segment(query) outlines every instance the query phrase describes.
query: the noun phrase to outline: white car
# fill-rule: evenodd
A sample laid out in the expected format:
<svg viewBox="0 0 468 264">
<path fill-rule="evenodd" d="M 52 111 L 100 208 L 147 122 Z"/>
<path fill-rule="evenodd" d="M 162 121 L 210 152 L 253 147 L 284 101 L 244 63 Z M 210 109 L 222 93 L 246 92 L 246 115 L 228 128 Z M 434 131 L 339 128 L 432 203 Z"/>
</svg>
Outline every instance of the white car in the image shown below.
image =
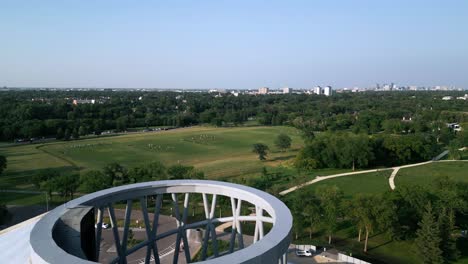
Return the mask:
<svg viewBox="0 0 468 264">
<path fill-rule="evenodd" d="M 310 250 L 296 250 L 296 255 L 300 257 L 308 257 L 312 256 L 312 254 Z"/>
<path fill-rule="evenodd" d="M 110 227 L 109 224 L 103 222 L 102 224 L 102 228 L 105 229 L 106 229 Z M 95 228 L 97 228 L 97 224 L 95 224 Z"/>
</svg>

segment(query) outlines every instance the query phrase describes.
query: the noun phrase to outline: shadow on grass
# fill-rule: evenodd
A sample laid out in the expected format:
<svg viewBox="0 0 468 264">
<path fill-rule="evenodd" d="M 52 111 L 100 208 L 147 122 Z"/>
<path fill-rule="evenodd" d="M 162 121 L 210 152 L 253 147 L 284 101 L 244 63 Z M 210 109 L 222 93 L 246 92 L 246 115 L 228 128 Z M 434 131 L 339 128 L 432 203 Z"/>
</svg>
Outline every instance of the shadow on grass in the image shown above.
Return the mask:
<svg viewBox="0 0 468 264">
<path fill-rule="evenodd" d="M 368 248 L 368 251 L 372 251 L 373 250 L 389 244 L 394 241 L 390 239 L 390 240 L 387 241 L 378 245 L 371 247 Z"/>
<path fill-rule="evenodd" d="M 61 174 L 76 173 L 80 171 L 76 168 L 71 166 L 64 166 L 62 167 L 53 168 L 39 169 L 33 169 L 10 172 L 6 173 L 0 177 L 0 189 L 17 189 L 17 186 L 19 185 L 32 184 L 31 180 L 33 176 L 41 172 L 53 170 L 53 171 L 57 171 Z"/>
<path fill-rule="evenodd" d="M 295 157 L 295 155 L 290 155 L 286 156 L 282 156 L 269 159 L 268 161 L 274 161 L 287 160 Z"/>
</svg>

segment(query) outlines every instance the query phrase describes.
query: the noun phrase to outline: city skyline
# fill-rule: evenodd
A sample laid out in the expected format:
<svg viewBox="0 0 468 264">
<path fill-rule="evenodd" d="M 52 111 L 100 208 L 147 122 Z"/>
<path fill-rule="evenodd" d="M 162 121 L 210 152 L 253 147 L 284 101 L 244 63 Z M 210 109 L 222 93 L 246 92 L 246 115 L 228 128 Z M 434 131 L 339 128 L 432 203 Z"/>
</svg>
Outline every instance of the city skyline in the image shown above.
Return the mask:
<svg viewBox="0 0 468 264">
<path fill-rule="evenodd" d="M 209 1 L 132 4 L 119 1 L 102 1 L 98 3 L 42 1 L 25 6 L 12 1 L 4 3 L 0 12 L 0 28 L 3 40 L 0 44 L 0 86 L 17 87 L 149 88 L 164 87 L 194 89 L 200 88 L 253 89 L 264 86 L 273 87 L 312 87 L 317 83 L 340 87 L 373 87 L 378 80 L 390 80 L 401 84 L 421 86 L 441 85 L 468 88 L 468 78 L 464 72 L 468 67 L 468 34 L 463 27 L 468 21 L 465 15 L 468 3 L 461 1 L 424 1 L 377 3 L 373 1 L 354 1 L 350 3 L 335 1 L 312 3 L 305 1 L 282 2 L 278 1 L 237 1 L 233 3 L 221 3 Z"/>
</svg>

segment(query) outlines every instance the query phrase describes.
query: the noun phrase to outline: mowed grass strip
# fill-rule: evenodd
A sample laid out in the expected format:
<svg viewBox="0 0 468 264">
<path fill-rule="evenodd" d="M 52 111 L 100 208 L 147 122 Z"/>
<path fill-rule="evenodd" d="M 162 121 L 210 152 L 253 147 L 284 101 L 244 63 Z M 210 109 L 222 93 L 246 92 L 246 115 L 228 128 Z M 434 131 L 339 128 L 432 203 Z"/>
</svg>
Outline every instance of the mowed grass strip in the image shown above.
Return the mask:
<svg viewBox="0 0 468 264">
<path fill-rule="evenodd" d="M 7 168 L 0 177 L 0 189 L 31 189 L 30 178 L 39 171 L 51 168 L 59 170 L 63 172 L 69 172 L 77 169 L 69 163 L 60 158 L 49 155 L 40 149 L 41 145 L 22 145 L 12 147 L 0 148 L 0 155 L 3 155 L 7 157 Z"/>
</svg>

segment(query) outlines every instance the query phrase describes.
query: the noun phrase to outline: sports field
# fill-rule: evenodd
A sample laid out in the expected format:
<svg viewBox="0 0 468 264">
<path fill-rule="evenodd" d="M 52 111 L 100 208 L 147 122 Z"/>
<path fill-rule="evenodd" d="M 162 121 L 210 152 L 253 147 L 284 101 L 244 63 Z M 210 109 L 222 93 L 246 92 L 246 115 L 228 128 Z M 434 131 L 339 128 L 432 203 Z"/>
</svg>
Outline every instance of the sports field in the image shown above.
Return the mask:
<svg viewBox="0 0 468 264">
<path fill-rule="evenodd" d="M 275 167 L 294 156 L 298 148 L 303 144 L 298 130 L 288 127 L 281 127 L 244 127 L 230 128 L 196 127 L 157 132 L 143 133 L 135 133 L 111 137 L 106 137 L 72 141 L 28 145 L 0 148 L 0 154 L 6 156 L 8 161 L 8 168 L 0 178 L 0 189 L 31 189 L 30 179 L 39 169 L 54 168 L 63 171 L 72 171 L 81 172 L 92 169 L 100 169 L 112 162 L 117 162 L 128 167 L 136 166 L 153 161 L 160 161 L 167 165 L 178 164 L 191 165 L 205 172 L 206 177 L 210 179 L 219 179 L 253 175 L 260 172 L 263 166 Z M 287 133 L 292 139 L 292 146 L 290 150 L 282 152 L 274 147 L 274 141 L 279 133 Z M 270 149 L 267 161 L 261 162 L 252 151 L 253 143 L 263 143 L 268 145 Z"/>
</svg>

